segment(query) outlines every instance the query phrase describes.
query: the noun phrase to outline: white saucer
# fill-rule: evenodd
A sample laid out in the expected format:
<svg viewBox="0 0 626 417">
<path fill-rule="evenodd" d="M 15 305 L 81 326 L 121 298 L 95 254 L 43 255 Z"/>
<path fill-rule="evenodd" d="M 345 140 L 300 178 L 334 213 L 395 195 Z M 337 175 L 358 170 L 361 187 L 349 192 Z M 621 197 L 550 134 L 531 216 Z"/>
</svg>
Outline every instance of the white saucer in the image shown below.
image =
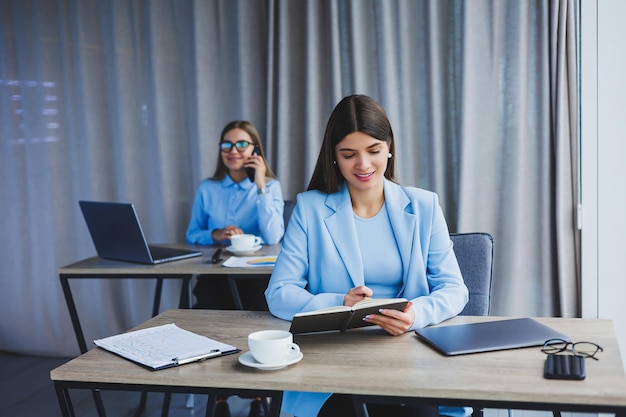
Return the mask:
<svg viewBox="0 0 626 417">
<path fill-rule="evenodd" d="M 302 352 L 298 352 L 293 354 L 291 358 L 279 364 L 262 364 L 256 361 L 252 355 L 250 351 L 248 351 L 240 355 L 238 359 L 241 364 L 250 367 L 256 368 L 262 370 L 276 370 L 281 369 L 298 362 L 303 358 Z"/>
<path fill-rule="evenodd" d="M 231 245 L 226 248 L 226 250 L 227 250 L 235 255 L 241 256 L 250 255 L 260 250 L 262 246 L 263 245 L 258 245 L 254 246 L 250 249 L 240 250 L 236 249 Z"/>
</svg>

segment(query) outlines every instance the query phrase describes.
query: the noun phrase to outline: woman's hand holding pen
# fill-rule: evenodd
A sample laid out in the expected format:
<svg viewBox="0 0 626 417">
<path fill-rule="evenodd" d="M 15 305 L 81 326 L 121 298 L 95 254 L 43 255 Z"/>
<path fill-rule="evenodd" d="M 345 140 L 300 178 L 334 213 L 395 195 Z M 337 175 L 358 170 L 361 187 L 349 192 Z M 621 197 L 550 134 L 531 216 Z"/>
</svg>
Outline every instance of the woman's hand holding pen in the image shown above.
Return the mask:
<svg viewBox="0 0 626 417">
<path fill-rule="evenodd" d="M 344 306 L 352 306 L 358 302 L 370 298 L 374 292 L 371 289 L 365 286 L 360 286 L 350 289 L 349 291 L 344 297 Z"/>
<path fill-rule="evenodd" d="M 415 314 L 411 307 L 413 303 L 409 301 L 404 310 L 405 311 L 400 311 L 392 309 L 381 309 L 379 314 L 371 314 L 363 319 L 370 323 L 378 325 L 391 335 L 396 336 L 401 335 L 408 331 L 412 325 L 415 319 Z"/>
<path fill-rule="evenodd" d="M 410 301 L 403 311 L 391 309 L 381 309 L 379 314 L 370 314 L 363 320 L 378 325 L 390 334 L 395 336 L 403 334 L 412 326 L 415 318 L 414 312 L 411 308 L 412 304 Z M 348 306 L 352 306 L 360 301 L 371 298 L 373 291 L 366 286 L 358 286 L 351 289 L 344 297 L 344 305 Z"/>
</svg>

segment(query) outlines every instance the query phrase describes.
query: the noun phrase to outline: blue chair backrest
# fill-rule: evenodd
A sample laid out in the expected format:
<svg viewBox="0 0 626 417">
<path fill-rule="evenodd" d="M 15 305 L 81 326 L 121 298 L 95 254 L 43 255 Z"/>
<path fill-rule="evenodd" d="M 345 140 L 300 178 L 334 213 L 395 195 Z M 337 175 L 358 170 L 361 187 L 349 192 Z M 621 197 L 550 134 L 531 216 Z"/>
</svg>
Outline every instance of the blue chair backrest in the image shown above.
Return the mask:
<svg viewBox="0 0 626 417">
<path fill-rule="evenodd" d="M 465 282 L 469 290 L 469 300 L 463 311 L 459 314 L 464 315 L 484 316 L 489 315 L 492 279 L 493 261 L 493 252 L 494 244 L 492 236 L 487 233 L 474 232 L 476 233 L 454 233 L 450 235 L 455 253 Z"/>
</svg>

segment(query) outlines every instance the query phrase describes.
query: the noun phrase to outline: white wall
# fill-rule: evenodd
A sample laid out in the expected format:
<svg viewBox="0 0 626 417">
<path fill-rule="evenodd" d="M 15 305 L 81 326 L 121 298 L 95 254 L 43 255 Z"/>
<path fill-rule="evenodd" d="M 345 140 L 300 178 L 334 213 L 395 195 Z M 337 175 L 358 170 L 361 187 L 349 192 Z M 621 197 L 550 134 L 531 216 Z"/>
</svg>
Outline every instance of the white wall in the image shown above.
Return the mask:
<svg viewBox="0 0 626 417">
<path fill-rule="evenodd" d="M 583 317 L 609 318 L 614 320 L 623 360 L 626 360 L 626 25 L 623 20 L 626 15 L 626 2 L 622 0 L 582 0 L 581 5 L 581 59 L 581 109 L 582 113 L 581 122 L 582 144 L 581 149 L 582 183 L 582 285 Z"/>
</svg>

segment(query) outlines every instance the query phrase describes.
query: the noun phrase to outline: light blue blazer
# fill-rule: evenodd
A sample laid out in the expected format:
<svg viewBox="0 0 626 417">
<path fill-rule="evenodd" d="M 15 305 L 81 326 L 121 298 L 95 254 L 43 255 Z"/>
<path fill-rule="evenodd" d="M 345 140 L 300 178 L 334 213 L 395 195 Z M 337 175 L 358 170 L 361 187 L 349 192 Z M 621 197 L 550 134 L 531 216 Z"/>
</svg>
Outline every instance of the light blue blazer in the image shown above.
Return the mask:
<svg viewBox="0 0 626 417">
<path fill-rule="evenodd" d="M 363 267 L 348 187 L 344 186 L 337 193 L 327 194 L 317 191 L 309 191 L 299 194 L 265 295 L 271 314 L 285 320 L 291 320 L 296 313 L 342 305 L 344 295 L 355 286 L 365 285 Z M 441 322 L 460 313 L 468 300 L 468 290 L 464 283 L 452 246 L 447 225 L 435 193 L 412 187 L 405 187 L 386 180 L 384 186 L 385 201 L 397 247 L 380 247 L 381 262 L 385 261 L 385 253 L 399 249 L 403 268 L 403 284 L 398 296 L 412 300 L 415 320 L 410 330 Z M 284 392 L 283 410 L 298 417 L 315 416 L 330 394 L 325 393 Z"/>
</svg>

